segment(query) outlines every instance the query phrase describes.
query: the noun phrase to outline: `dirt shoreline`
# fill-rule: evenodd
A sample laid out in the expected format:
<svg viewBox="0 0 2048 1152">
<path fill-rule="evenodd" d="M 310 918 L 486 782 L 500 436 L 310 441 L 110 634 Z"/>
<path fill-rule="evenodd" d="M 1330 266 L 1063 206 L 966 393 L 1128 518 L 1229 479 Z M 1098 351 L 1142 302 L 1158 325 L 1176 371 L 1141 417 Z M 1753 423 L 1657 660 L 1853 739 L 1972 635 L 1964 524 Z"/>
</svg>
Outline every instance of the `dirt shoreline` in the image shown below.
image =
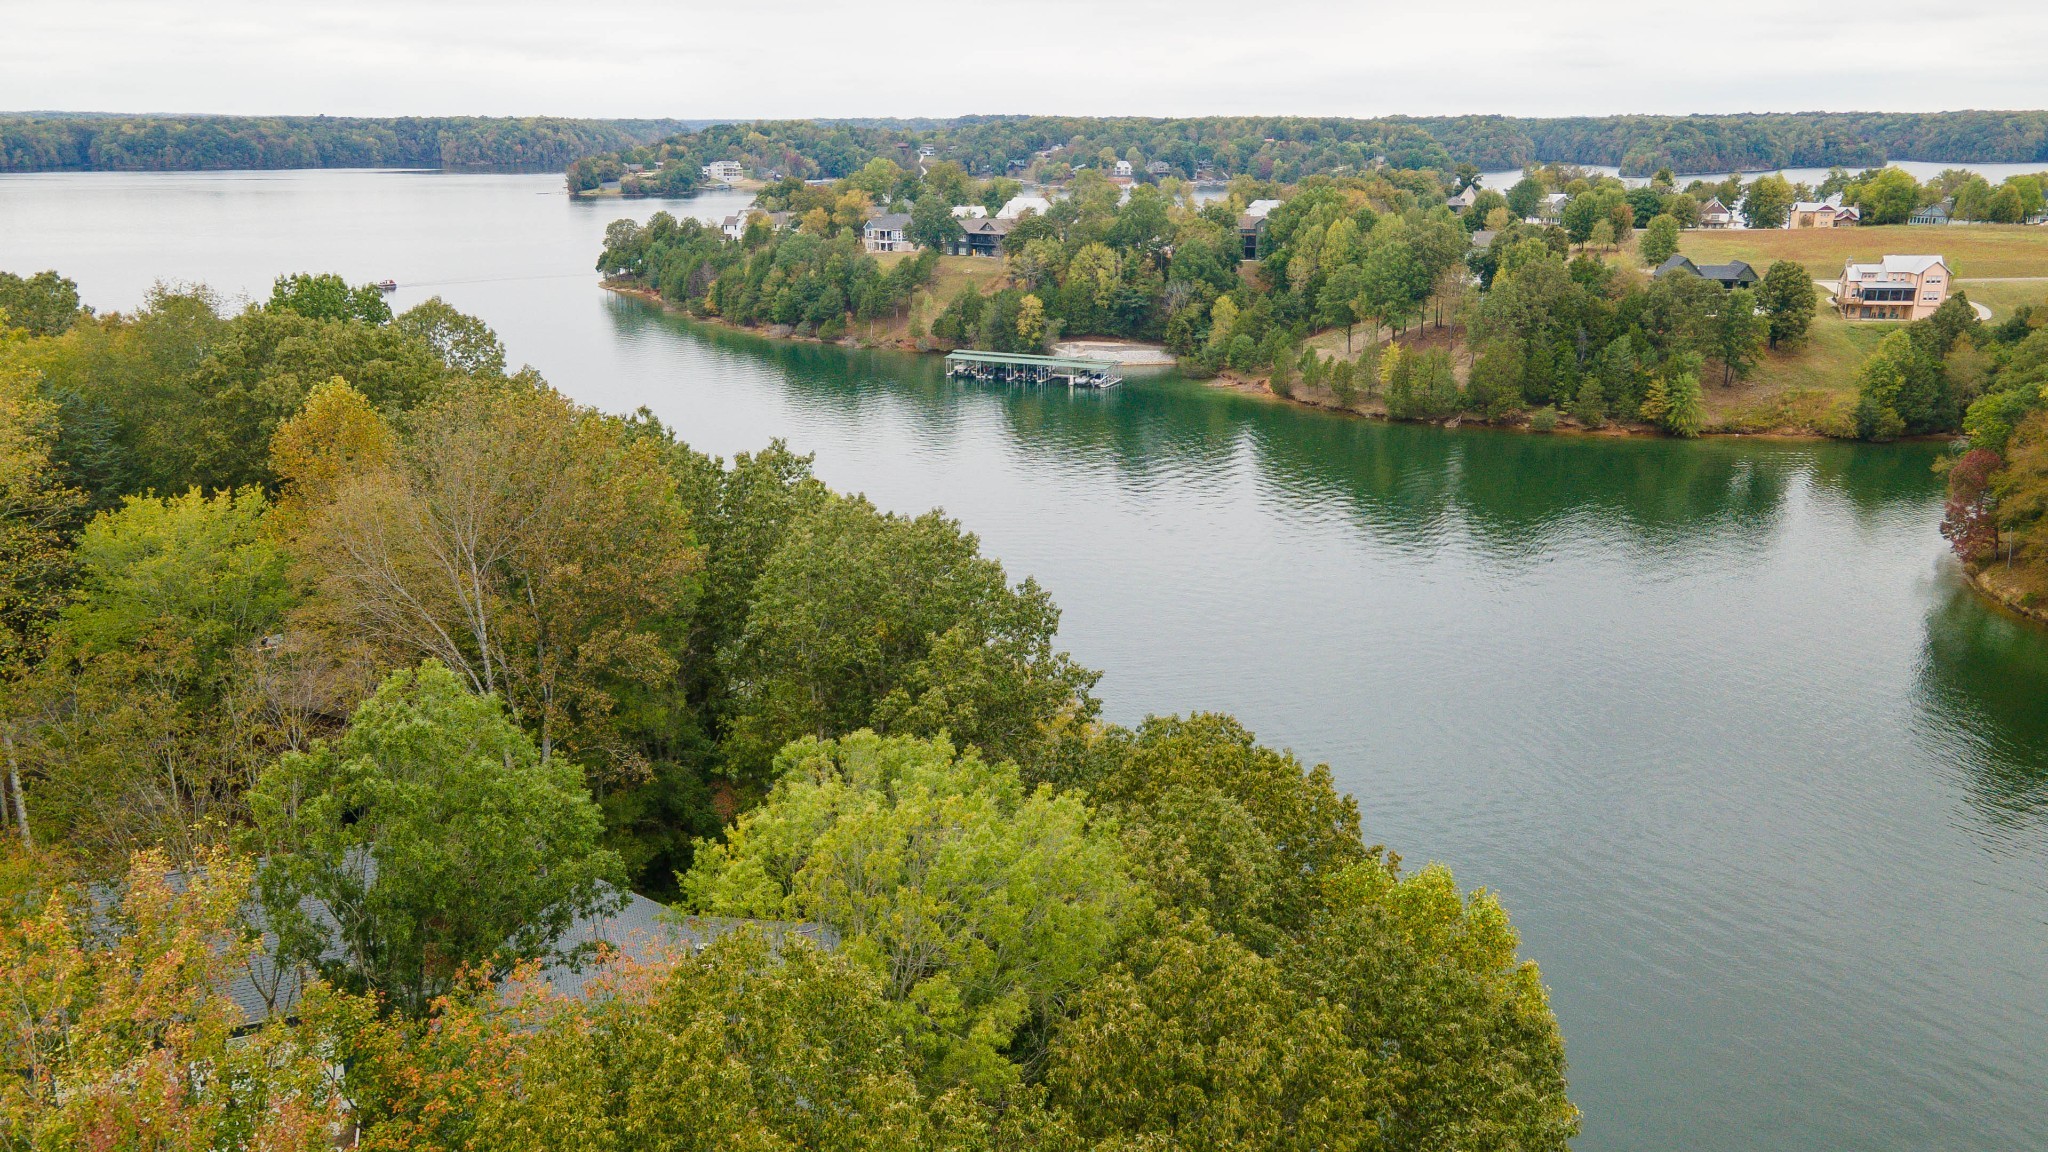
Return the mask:
<svg viewBox="0 0 2048 1152">
<path fill-rule="evenodd" d="M 1995 561 L 1976 567 L 1965 565 L 1964 578 L 1977 593 L 1998 607 L 2037 626 L 2048 626 L 2048 598 L 2040 595 L 2041 589 L 2027 586 L 2028 569 L 2015 570 Z"/>
</svg>

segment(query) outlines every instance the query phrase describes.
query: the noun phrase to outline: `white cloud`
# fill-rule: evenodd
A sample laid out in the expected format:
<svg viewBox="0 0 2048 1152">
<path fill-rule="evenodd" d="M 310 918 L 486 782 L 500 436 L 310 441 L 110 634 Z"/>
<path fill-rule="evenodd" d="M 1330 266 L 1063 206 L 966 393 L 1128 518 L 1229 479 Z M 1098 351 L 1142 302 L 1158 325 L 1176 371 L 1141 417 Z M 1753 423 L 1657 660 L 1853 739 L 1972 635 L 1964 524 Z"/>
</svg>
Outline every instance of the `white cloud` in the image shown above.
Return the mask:
<svg viewBox="0 0 2048 1152">
<path fill-rule="evenodd" d="M 499 0 L 356 0 L 343 6 L 272 0 L 0 0 L 0 108 L 379 115 L 468 113 L 678 117 L 944 115 L 979 112 L 1172 115 L 1210 113 L 1348 114 L 1494 112 L 1530 115 L 2042 106 L 2037 62 L 2048 55 L 2048 9 L 2035 0 L 1980 0 L 1966 12 L 1925 5 L 1886 11 L 1880 19 L 1843 20 L 1841 11 L 1750 0 L 1702 5 L 1516 0 L 1217 3 L 1213 0 L 1057 0 L 1011 7 L 919 0 L 887 5 L 847 5 L 811 0 L 746 3 Z"/>
</svg>

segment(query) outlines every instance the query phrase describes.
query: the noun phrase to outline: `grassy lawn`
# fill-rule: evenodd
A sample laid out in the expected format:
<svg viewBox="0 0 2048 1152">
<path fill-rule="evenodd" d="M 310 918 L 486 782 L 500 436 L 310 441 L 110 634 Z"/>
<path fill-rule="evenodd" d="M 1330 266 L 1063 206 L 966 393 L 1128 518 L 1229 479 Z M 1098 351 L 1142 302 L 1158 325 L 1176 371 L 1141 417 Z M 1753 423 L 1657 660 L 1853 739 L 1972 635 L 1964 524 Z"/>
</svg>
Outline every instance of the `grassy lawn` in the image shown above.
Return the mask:
<svg viewBox="0 0 2048 1152">
<path fill-rule="evenodd" d="M 1955 286 L 1973 302 L 1986 305 L 1992 310 L 1994 320 L 2001 320 L 2011 315 L 2016 307 L 2022 305 L 2041 306 L 2048 298 L 2048 278 L 2036 280 L 1975 281 L 1959 278 Z"/>
<path fill-rule="evenodd" d="M 1722 263 L 1737 259 L 1749 261 L 1760 274 L 1775 260 L 1788 259 L 1803 263 L 1815 278 L 1833 280 L 1849 258 L 1873 262 L 1886 254 L 1937 254 L 1945 257 L 1957 278 L 2048 276 L 2048 227 L 2012 225 L 1969 225 L 1965 226 L 1891 226 L 1836 229 L 1689 231 L 1682 234 L 1679 251 L 1698 262 Z"/>
<path fill-rule="evenodd" d="M 1005 284 L 1005 261 L 997 258 L 954 256 L 941 256 L 933 286 L 917 293 L 927 328 L 968 283 L 976 284 L 984 295 L 990 294 Z M 907 314 L 900 322 L 892 323 L 885 319 L 874 324 L 872 334 L 863 326 L 858 334 L 879 344 L 908 339 L 909 318 Z M 901 261 L 912 257 L 914 253 L 878 253 L 875 258 L 885 272 Z"/>
</svg>

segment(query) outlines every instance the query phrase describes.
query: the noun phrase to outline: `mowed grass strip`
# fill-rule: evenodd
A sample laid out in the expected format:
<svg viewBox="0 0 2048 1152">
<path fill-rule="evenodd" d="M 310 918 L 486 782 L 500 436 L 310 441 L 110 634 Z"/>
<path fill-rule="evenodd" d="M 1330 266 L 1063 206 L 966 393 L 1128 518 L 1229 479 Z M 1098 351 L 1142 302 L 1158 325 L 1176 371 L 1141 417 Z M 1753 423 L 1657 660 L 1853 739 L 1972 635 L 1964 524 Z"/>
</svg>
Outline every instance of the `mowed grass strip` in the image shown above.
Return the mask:
<svg viewBox="0 0 2048 1152">
<path fill-rule="evenodd" d="M 1816 279 L 1833 280 L 1850 258 L 1873 263 L 1884 255 L 1934 254 L 1943 256 L 1957 278 L 2048 277 L 2048 227 L 2015 225 L 1897 226 L 1832 229 L 1689 231 L 1681 235 L 1680 252 L 1699 263 L 1723 263 L 1738 259 L 1750 262 L 1761 275 L 1772 261 L 1787 259 L 1803 263 Z"/>
</svg>

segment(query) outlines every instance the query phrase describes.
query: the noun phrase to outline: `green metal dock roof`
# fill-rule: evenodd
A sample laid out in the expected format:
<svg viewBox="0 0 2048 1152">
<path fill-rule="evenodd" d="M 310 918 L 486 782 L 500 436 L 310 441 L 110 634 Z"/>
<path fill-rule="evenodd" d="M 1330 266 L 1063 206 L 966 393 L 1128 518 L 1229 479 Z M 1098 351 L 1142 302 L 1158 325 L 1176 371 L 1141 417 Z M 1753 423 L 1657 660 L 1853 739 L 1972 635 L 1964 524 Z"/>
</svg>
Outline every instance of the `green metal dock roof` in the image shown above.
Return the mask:
<svg viewBox="0 0 2048 1152">
<path fill-rule="evenodd" d="M 1115 362 L 1094 359 L 1057 357 L 1040 355 L 969 350 L 960 350 L 949 353 L 946 358 L 947 363 L 972 363 L 995 364 L 1017 367 L 1040 367 L 1097 373 L 1113 372 L 1118 366 Z"/>
</svg>

